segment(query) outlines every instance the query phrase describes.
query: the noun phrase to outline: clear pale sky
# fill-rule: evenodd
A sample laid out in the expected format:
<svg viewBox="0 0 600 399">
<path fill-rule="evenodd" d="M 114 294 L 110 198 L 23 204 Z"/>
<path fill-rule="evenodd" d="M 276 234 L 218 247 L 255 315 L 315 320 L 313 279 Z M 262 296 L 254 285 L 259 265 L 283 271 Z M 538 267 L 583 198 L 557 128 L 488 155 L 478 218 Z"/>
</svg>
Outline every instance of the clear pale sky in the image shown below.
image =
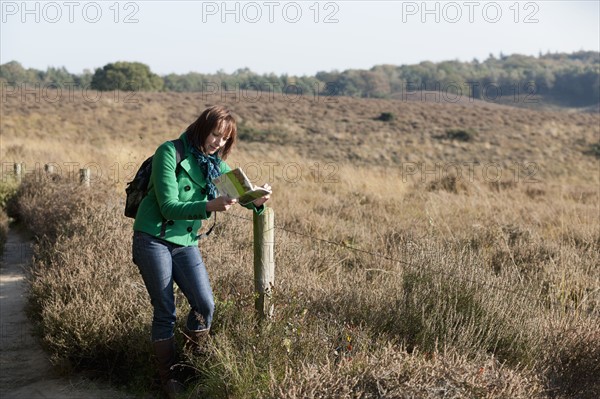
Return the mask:
<svg viewBox="0 0 600 399">
<path fill-rule="evenodd" d="M 196 72 L 213 73 L 221 69 L 229 73 L 248 66 L 253 72 L 312 76 L 315 72 L 356 68 L 367 69 L 379 64 L 411 64 L 426 61 L 486 59 L 490 53 L 539 55 L 547 52 L 600 51 L 600 1 L 394 1 L 167 1 L 7 1 L 1 0 L 0 63 L 16 60 L 25 67 L 45 70 L 48 66 L 65 67 L 72 73 L 80 73 L 85 69 L 94 69 L 114 61 L 138 61 L 149 65 L 157 74 Z"/>
</svg>

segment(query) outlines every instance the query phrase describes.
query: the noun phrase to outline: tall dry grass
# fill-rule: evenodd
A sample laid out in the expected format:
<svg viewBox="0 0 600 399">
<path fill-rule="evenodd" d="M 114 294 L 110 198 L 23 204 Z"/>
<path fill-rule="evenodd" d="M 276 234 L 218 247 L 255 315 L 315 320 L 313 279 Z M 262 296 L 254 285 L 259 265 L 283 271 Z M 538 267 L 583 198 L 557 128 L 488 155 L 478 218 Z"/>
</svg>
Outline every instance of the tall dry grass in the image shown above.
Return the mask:
<svg viewBox="0 0 600 399">
<path fill-rule="evenodd" d="M 482 186 L 468 195 L 423 191 L 417 186 L 408 188 L 399 204 L 396 196 L 366 199 L 352 194 L 354 186 L 341 179 L 335 192 L 346 202 L 319 205 L 314 194 L 320 184 L 309 179 L 281 193 L 273 205 L 295 201 L 306 207 L 277 212 L 277 264 L 276 316 L 268 329 L 257 328 L 253 315 L 252 236 L 249 215 L 240 211 L 222 216 L 219 230 L 201 246 L 212 279 L 218 304 L 208 358 L 188 360 L 201 372 L 194 392 L 211 397 L 315 397 L 332 396 L 395 397 L 426 396 L 428 391 L 458 397 L 545 397 L 557 389 L 562 397 L 589 395 L 597 389 L 598 319 L 598 226 L 592 223 L 555 235 L 559 222 L 552 207 L 533 215 L 540 227 L 516 221 L 506 194 Z M 108 371 L 141 385 L 150 381 L 151 360 L 147 344 L 150 315 L 148 299 L 134 265 L 130 261 L 130 222 L 121 216 L 120 197 L 109 187 L 87 190 L 67 182 L 25 182 L 19 193 L 20 214 L 38 236 L 36 269 L 31 278 L 31 310 L 40 321 L 40 332 L 56 363 L 73 369 L 84 368 Z M 513 205 L 528 198 L 525 188 L 512 188 Z M 591 220 L 590 215 L 574 209 L 566 217 Z M 345 246 L 316 241 L 313 237 L 327 238 Z M 179 313 L 185 312 L 184 298 L 179 295 Z M 396 210 L 393 226 L 385 219 Z M 421 215 L 428 223 L 412 225 Z M 347 247 L 366 249 L 369 253 L 355 251 Z M 305 208 L 316 210 L 309 217 Z"/>
<path fill-rule="evenodd" d="M 257 182 L 271 181 L 276 193 L 270 203 L 276 214 L 276 264 L 275 317 L 269 325 L 257 325 L 254 316 L 251 215 L 241 208 L 219 215 L 219 229 L 200 245 L 214 288 L 217 310 L 206 357 L 185 357 L 189 369 L 197 370 L 188 392 L 191 397 L 232 398 L 387 397 L 592 398 L 600 389 L 599 288 L 600 239 L 597 159 L 585 153 L 585 144 L 594 141 L 599 116 L 566 117 L 559 113 L 539 113 L 483 104 L 472 107 L 342 99 L 336 104 L 234 103 L 245 137 L 229 162 L 251 169 Z M 31 276 L 30 312 L 54 361 L 66 370 L 92 369 L 142 392 L 151 385 L 153 368 L 149 348 L 150 303 L 137 270 L 130 260 L 131 221 L 122 217 L 123 181 L 105 173 L 88 190 L 69 182 L 65 174 L 52 180 L 31 173 L 18 191 L 18 213 L 37 236 L 36 261 Z M 101 115 L 96 122 L 69 120 L 95 132 L 63 152 L 61 143 L 78 138 L 74 128 L 59 134 L 57 144 L 47 144 L 48 159 L 78 154 L 82 163 L 95 162 L 109 168 L 114 159 L 130 151 L 137 162 L 149 154 L 149 149 L 185 127 L 202 106 L 193 95 L 155 95 L 147 95 L 133 110 L 117 103 L 118 112 L 100 104 L 93 111 Z M 475 159 L 498 163 L 506 174 L 497 182 L 476 170 L 472 179 L 446 175 L 406 173 L 406 162 L 425 161 L 430 171 L 437 162 L 469 162 Z M 52 120 L 63 112 L 58 106 L 12 106 L 8 115 L 14 126 L 34 114 Z M 19 137 L 11 133 L 3 155 L 22 145 L 22 159 L 32 162 L 42 151 L 30 131 Z M 474 142 L 448 142 L 434 137 L 461 124 L 479 131 Z M 535 183 L 528 172 L 515 178 L 508 166 L 526 160 L 539 166 Z M 397 112 L 396 125 L 371 120 L 371 115 L 390 110 Z M 143 136 L 118 127 L 129 119 L 149 129 Z M 178 292 L 178 314 L 186 312 L 185 298 Z M 186 115 L 170 118 L 180 108 Z"/>
</svg>

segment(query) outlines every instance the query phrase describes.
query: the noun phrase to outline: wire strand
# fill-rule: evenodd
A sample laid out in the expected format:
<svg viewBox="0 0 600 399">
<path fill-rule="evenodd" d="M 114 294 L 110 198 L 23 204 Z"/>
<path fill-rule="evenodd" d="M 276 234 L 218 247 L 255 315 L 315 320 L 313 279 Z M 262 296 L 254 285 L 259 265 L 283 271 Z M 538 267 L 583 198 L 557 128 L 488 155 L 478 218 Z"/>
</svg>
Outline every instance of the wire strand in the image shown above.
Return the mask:
<svg viewBox="0 0 600 399">
<path fill-rule="evenodd" d="M 346 244 L 314 236 L 307 233 L 292 230 L 282 226 L 275 225 L 274 228 L 280 230 L 293 234 L 311 239 L 311 240 L 323 242 L 331 245 L 335 245 L 351 251 L 360 252 L 379 258 L 406 265 L 412 268 L 416 268 L 416 265 L 402 260 L 363 249 L 350 246 Z M 433 272 L 452 279 L 459 282 L 468 282 L 477 285 L 481 287 L 485 287 L 517 295 L 523 298 L 543 302 L 544 298 L 535 297 L 516 290 L 477 280 L 459 277 L 452 273 L 436 270 L 430 270 Z M 233 214 L 224 213 L 227 217 L 240 219 L 249 221 L 253 221 L 253 219 Z M 558 305 L 566 310 L 577 311 L 578 309 L 563 303 L 558 303 Z M 384 270 L 382 269 L 363 269 L 366 270 Z M 551 304 L 556 305 L 556 303 Z"/>
</svg>

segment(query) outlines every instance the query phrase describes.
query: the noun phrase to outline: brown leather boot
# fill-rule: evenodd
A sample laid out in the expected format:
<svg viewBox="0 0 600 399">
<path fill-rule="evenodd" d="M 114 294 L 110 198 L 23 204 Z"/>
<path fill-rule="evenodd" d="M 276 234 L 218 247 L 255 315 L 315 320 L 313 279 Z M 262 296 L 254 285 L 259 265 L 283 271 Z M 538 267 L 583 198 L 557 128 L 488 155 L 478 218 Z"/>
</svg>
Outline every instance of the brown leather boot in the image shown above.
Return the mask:
<svg viewBox="0 0 600 399">
<path fill-rule="evenodd" d="M 191 351 L 195 354 L 200 355 L 205 355 L 207 352 L 207 344 L 209 337 L 209 329 L 199 330 L 190 330 L 186 328 L 184 331 L 185 339 L 184 349 L 187 351 Z"/>
<path fill-rule="evenodd" d="M 153 342 L 153 346 L 157 360 L 160 379 L 163 390 L 169 399 L 175 399 L 179 393 L 183 393 L 185 389 L 184 385 L 174 377 L 173 368 L 177 363 L 174 337 L 170 338 L 170 339 Z"/>
</svg>

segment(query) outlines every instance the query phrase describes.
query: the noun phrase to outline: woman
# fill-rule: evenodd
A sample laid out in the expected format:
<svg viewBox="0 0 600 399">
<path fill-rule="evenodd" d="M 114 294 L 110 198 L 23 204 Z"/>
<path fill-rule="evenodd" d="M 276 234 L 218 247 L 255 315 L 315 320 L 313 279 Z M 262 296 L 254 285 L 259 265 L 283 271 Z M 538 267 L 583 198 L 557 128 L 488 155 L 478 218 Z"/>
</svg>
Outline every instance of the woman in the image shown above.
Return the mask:
<svg viewBox="0 0 600 399">
<path fill-rule="evenodd" d="M 159 146 L 153 158 L 149 192 L 140 204 L 134 224 L 133 247 L 133 260 L 138 267 L 149 294 L 153 308 L 152 340 L 163 388 L 170 397 L 183 390 L 183 385 L 173 377 L 172 367 L 176 362 L 174 334 L 176 316 L 173 283 L 177 283 L 192 308 L 187 317 L 185 334 L 187 339 L 197 345 L 208 335 L 214 313 L 214 300 L 207 272 L 198 248 L 198 232 L 204 219 L 210 218 L 212 212 L 225 212 L 236 203 L 235 199 L 218 195 L 211 180 L 231 169 L 224 161 L 236 140 L 237 129 L 235 119 L 225 107 L 214 106 L 205 110 L 200 116 L 180 137 L 183 144 L 181 163 L 177 164 L 177 151 L 174 143 L 170 141 Z M 246 206 L 260 214 L 264 209 L 264 204 L 269 198 L 268 194 Z"/>
</svg>

